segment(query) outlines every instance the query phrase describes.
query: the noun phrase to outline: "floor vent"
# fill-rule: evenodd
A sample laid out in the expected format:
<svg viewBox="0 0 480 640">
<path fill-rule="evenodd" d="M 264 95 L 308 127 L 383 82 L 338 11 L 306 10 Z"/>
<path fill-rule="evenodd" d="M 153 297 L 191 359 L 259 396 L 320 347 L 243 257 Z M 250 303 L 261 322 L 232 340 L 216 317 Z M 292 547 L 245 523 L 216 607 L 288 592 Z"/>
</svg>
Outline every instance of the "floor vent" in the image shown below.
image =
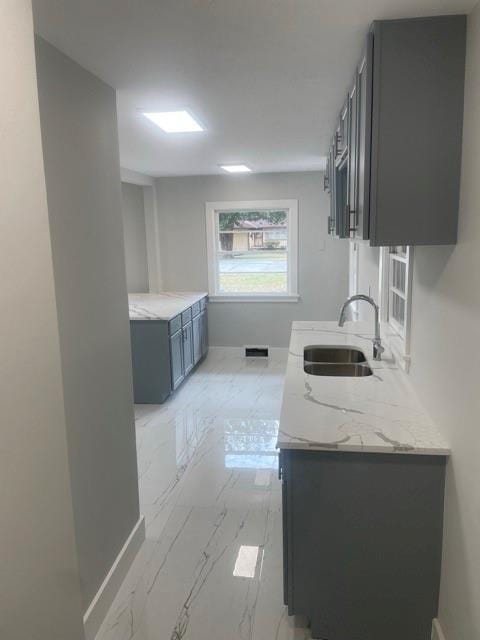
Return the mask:
<svg viewBox="0 0 480 640">
<path fill-rule="evenodd" d="M 245 346 L 245 357 L 257 357 L 268 358 L 269 354 L 269 346 Z"/>
</svg>

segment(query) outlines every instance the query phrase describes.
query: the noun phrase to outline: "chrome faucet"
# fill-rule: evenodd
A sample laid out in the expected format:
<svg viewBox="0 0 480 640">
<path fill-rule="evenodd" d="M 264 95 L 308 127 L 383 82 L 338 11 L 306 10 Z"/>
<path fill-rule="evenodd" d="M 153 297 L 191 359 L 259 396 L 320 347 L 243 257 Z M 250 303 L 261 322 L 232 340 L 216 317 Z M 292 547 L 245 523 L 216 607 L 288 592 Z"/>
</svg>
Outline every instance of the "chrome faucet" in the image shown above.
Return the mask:
<svg viewBox="0 0 480 640">
<path fill-rule="evenodd" d="M 350 304 L 356 301 L 363 301 L 367 302 L 373 306 L 375 313 L 375 336 L 373 340 L 373 356 L 374 360 L 381 360 L 381 355 L 384 351 L 384 348 L 381 343 L 379 317 L 379 307 L 371 297 L 362 294 L 358 294 L 349 298 L 343 305 L 340 314 L 338 325 L 341 327 L 344 325 L 346 312 L 347 309 Z"/>
</svg>

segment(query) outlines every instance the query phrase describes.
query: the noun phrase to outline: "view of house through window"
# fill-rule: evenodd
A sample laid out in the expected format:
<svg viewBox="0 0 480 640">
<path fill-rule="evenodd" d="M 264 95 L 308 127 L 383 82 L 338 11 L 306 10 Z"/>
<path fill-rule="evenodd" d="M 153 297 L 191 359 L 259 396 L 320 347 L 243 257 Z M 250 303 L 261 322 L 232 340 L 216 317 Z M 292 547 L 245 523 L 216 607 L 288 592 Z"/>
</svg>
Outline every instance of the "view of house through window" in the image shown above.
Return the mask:
<svg viewBox="0 0 480 640">
<path fill-rule="evenodd" d="M 238 211 L 230 210 L 217 212 L 217 254 L 218 292 L 223 293 L 288 293 L 288 210 L 266 210 Z"/>
</svg>

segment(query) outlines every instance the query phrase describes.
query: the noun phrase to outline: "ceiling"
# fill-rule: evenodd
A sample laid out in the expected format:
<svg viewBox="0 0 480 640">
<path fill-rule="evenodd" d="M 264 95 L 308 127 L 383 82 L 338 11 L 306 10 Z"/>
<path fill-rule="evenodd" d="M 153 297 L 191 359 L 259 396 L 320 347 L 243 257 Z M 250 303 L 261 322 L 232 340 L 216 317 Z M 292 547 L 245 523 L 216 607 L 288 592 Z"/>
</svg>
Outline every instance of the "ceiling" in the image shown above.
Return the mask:
<svg viewBox="0 0 480 640">
<path fill-rule="evenodd" d="M 368 24 L 375 19 L 467 12 L 476 4 L 472 0 L 33 0 L 36 32 L 117 90 L 121 167 L 155 176 L 221 174 L 220 164 L 246 163 L 257 173 L 323 169 L 324 157 L 335 119 L 353 75 L 354 66 L 360 56 Z M 164 111 L 187 109 L 205 126 L 204 133 L 166 134 L 143 116 L 142 111 Z"/>
</svg>

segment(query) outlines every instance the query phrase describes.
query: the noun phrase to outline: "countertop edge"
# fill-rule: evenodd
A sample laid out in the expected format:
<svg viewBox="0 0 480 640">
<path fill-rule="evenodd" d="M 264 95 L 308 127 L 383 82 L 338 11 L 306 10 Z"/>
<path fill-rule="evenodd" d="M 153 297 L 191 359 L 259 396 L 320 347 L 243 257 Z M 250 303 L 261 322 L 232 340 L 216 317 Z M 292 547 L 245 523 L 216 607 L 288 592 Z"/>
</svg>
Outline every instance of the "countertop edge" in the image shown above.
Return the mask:
<svg viewBox="0 0 480 640">
<path fill-rule="evenodd" d="M 184 303 L 178 300 L 179 307 L 174 313 L 162 315 L 154 314 L 146 309 L 144 309 L 146 316 L 144 317 L 129 317 L 130 322 L 144 322 L 167 321 L 171 320 L 189 308 L 194 304 L 204 298 L 208 298 L 208 292 L 178 292 L 179 295 L 190 295 L 190 299 L 184 301 Z M 131 305 L 141 307 L 141 303 L 129 302 L 129 306 Z M 171 298 L 165 298 L 171 303 L 175 299 Z M 157 295 L 161 297 L 162 293 Z M 175 292 L 167 292 L 172 294 Z M 155 294 L 147 294 L 151 296 Z M 146 315 L 151 314 L 153 315 Z"/>
<path fill-rule="evenodd" d="M 326 443 L 304 443 L 286 442 L 277 440 L 276 447 L 279 450 L 298 450 L 311 451 L 334 452 L 371 453 L 383 453 L 395 455 L 412 455 L 419 456 L 423 455 L 445 457 L 451 456 L 451 450 L 446 448 L 445 449 L 437 448 L 433 449 L 425 448 L 395 448 L 355 445 L 348 446 L 342 445 L 337 446 Z"/>
</svg>

